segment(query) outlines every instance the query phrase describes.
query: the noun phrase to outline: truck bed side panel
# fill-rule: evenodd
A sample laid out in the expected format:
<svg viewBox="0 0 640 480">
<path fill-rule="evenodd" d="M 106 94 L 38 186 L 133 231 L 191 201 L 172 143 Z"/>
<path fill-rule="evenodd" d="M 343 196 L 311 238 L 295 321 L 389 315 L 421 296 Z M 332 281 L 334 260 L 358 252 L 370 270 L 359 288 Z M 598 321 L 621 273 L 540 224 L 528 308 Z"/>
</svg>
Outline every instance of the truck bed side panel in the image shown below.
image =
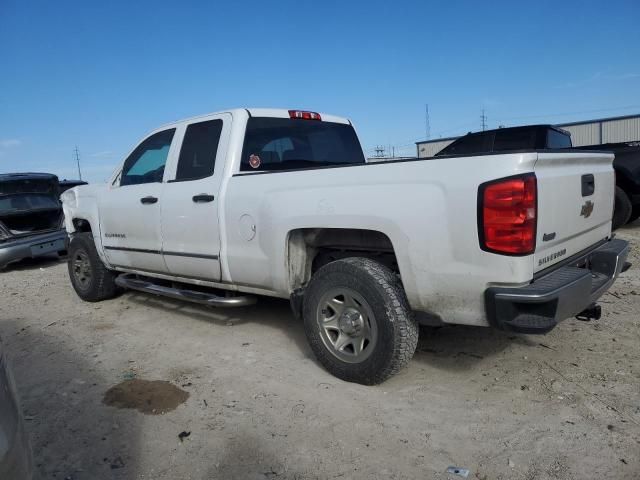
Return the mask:
<svg viewBox="0 0 640 480">
<path fill-rule="evenodd" d="M 407 296 L 413 308 L 451 318 L 457 323 L 485 325 L 483 293 L 488 283 L 526 284 L 533 276 L 533 257 L 508 257 L 484 252 L 479 248 L 477 226 L 477 188 L 480 183 L 497 178 L 533 171 L 536 153 L 513 154 L 415 161 L 273 173 L 236 175 L 229 180 L 225 202 L 226 264 L 230 277 L 223 280 L 269 288 L 282 297 L 288 297 L 291 291 L 286 262 L 286 245 L 289 232 L 302 228 L 359 228 L 384 232 L 393 243 Z M 247 234 L 247 225 L 256 225 L 254 238 Z"/>
</svg>

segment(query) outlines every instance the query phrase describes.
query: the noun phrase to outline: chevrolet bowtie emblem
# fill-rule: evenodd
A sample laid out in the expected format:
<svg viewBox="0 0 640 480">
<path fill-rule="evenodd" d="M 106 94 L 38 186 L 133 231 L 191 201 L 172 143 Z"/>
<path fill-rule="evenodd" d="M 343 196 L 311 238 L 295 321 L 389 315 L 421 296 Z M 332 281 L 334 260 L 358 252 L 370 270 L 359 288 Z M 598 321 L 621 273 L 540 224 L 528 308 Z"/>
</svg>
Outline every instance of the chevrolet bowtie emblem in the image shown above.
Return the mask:
<svg viewBox="0 0 640 480">
<path fill-rule="evenodd" d="M 594 203 L 590 201 L 587 201 L 582 205 L 580 215 L 585 217 L 586 219 L 590 216 L 593 211 L 594 207 Z"/>
</svg>

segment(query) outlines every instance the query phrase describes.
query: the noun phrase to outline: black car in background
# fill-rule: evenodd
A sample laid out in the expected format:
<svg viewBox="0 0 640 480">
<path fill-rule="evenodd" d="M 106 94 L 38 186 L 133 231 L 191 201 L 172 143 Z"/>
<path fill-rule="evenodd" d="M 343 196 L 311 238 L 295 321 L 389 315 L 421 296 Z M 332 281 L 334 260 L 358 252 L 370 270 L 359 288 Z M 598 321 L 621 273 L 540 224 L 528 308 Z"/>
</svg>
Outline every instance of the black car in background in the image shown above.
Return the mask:
<svg viewBox="0 0 640 480">
<path fill-rule="evenodd" d="M 518 150 L 536 150 L 547 149 L 572 148 L 570 133 L 566 131 L 551 125 L 531 125 L 526 126 L 502 128 L 470 133 L 459 138 L 437 153 L 436 156 L 454 155 L 458 156 L 463 155 Z"/>
<path fill-rule="evenodd" d="M 570 133 L 552 125 L 531 125 L 529 126 L 510 127 L 471 133 L 457 139 L 439 152 L 435 156 L 462 155 L 519 150 L 538 150 L 572 148 L 572 142 Z M 616 176 L 615 203 L 612 225 L 613 230 L 640 217 L 640 142 L 624 142 L 626 143 L 603 144 L 575 147 L 582 150 L 607 151 L 615 154 L 613 165 Z"/>
<path fill-rule="evenodd" d="M 55 175 L 44 173 L 11 173 L 9 174 L 0 174 L 0 270 L 11 262 L 26 258 L 31 258 L 52 253 L 64 253 L 66 249 L 67 235 L 64 229 L 62 205 L 59 200 L 60 193 L 58 179 Z"/>
<path fill-rule="evenodd" d="M 611 151 L 616 155 L 613 164 L 616 175 L 616 210 L 614 214 L 614 223 L 616 215 L 618 218 L 619 225 L 634 221 L 640 217 L 640 142 L 621 142 L 577 147 L 581 149 L 590 150 Z"/>
<path fill-rule="evenodd" d="M 88 182 L 81 180 L 71 180 L 65 179 L 59 181 L 60 194 L 64 193 L 65 191 L 70 189 L 71 188 L 82 185 L 86 185 L 89 183 Z"/>
</svg>

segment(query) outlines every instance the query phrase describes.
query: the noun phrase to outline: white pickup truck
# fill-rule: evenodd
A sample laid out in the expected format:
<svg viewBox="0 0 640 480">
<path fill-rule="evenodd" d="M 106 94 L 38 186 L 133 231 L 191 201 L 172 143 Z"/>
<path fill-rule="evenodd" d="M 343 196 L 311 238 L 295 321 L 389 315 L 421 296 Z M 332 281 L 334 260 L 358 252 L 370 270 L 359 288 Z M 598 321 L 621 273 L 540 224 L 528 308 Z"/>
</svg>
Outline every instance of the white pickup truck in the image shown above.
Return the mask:
<svg viewBox="0 0 640 480">
<path fill-rule="evenodd" d="M 381 382 L 408 363 L 416 348 L 419 322 L 437 322 L 484 326 L 524 333 L 546 333 L 564 319 L 576 315 L 597 319 L 600 307 L 594 303 L 628 266 L 628 243 L 611 237 L 614 184 L 611 154 L 570 150 L 516 151 L 508 153 L 367 163 L 350 120 L 334 116 L 298 110 L 236 109 L 172 123 L 150 133 L 125 159 L 107 184 L 75 187 L 62 195 L 69 246 L 69 275 L 74 288 L 82 300 L 99 301 L 112 297 L 123 287 L 215 306 L 247 306 L 260 294 L 290 299 L 295 315 L 302 317 L 310 346 L 321 363 L 338 378 L 370 385 Z"/>
</svg>

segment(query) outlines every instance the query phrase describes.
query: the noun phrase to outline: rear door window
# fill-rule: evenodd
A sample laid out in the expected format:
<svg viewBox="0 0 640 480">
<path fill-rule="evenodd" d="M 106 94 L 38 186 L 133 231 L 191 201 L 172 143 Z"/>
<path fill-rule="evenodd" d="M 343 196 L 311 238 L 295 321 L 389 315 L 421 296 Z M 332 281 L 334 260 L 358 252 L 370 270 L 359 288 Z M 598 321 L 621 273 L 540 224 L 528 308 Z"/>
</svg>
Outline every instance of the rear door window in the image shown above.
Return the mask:
<svg viewBox="0 0 640 480">
<path fill-rule="evenodd" d="M 122 172 L 120 184 L 122 186 L 159 182 L 162 182 L 164 170 L 175 129 L 169 129 L 152 135 L 143 141 L 130 155 L 125 161 Z"/>
<path fill-rule="evenodd" d="M 200 179 L 212 175 L 214 171 L 217 152 L 223 125 L 223 121 L 219 119 L 196 123 L 188 125 L 186 130 L 179 157 L 177 168 L 175 181 L 184 181 Z"/>
<path fill-rule="evenodd" d="M 359 141 L 351 125 L 313 120 L 261 117 L 253 117 L 248 120 L 241 162 L 241 171 L 287 170 L 353 164 L 364 164 L 365 160 Z"/>
</svg>

